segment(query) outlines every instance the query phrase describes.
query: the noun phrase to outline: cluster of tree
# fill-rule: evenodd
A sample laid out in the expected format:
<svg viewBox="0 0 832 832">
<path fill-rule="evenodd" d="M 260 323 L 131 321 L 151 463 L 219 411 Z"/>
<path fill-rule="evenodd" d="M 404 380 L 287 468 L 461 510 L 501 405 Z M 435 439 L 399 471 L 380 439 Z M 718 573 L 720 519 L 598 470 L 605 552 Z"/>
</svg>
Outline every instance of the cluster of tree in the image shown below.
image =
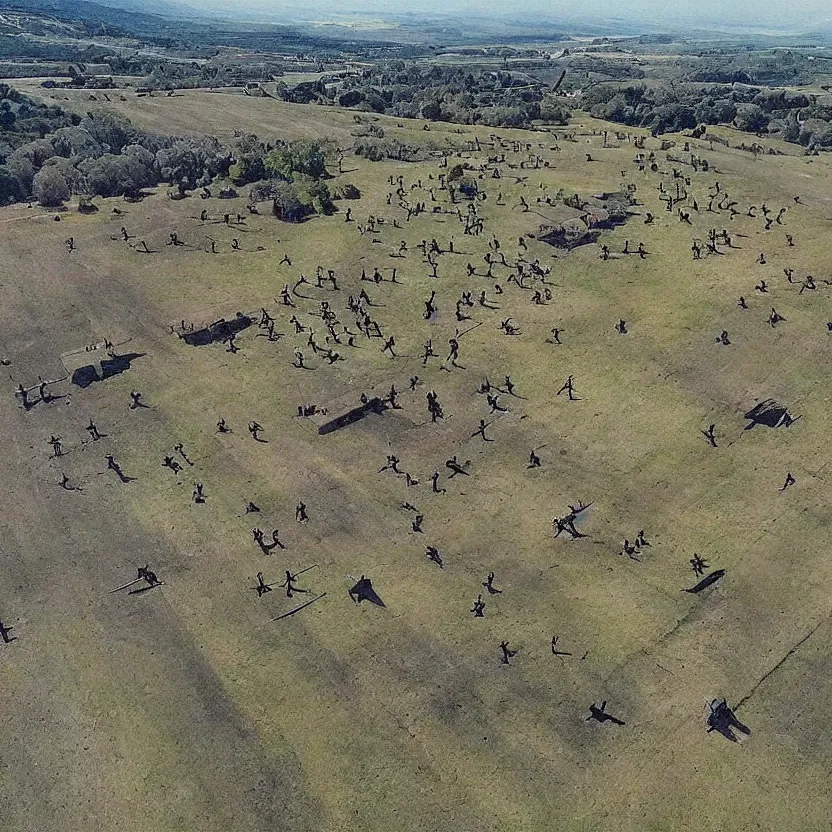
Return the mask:
<svg viewBox="0 0 832 832">
<path fill-rule="evenodd" d="M 286 222 L 300 222 L 308 216 L 314 214 L 331 214 L 335 209 L 330 191 L 325 182 L 304 177 L 300 177 L 292 182 L 279 182 L 274 185 L 273 204 L 273 214 L 279 219 Z"/>
<path fill-rule="evenodd" d="M 41 124 L 24 114 L 38 111 L 39 105 L 0 84 L 0 204 L 35 198 L 45 206 L 58 206 L 72 194 L 111 196 L 134 193 L 163 181 L 177 185 L 181 192 L 210 183 L 214 177 L 227 175 L 232 158 L 216 139 L 199 137 L 176 138 L 152 134 L 136 129 L 127 119 L 106 110 L 91 112 L 83 117 L 66 114 L 58 108 L 48 108 Z M 36 128 L 32 134 L 24 131 L 27 126 Z"/>
<path fill-rule="evenodd" d="M 352 147 L 355 155 L 366 158 L 371 161 L 382 161 L 386 159 L 394 159 L 400 161 L 418 161 L 422 155 L 418 149 L 395 139 L 359 138 Z"/>
<path fill-rule="evenodd" d="M 261 56 L 260 60 L 227 62 L 218 59 L 203 63 L 195 62 L 157 62 L 148 68 L 138 86 L 153 90 L 186 89 L 209 87 L 241 86 L 250 81 L 271 81 L 284 74 L 284 64 L 276 60 L 263 60 Z"/>
<path fill-rule="evenodd" d="M 626 60 L 620 59 L 613 59 L 581 52 L 573 56 L 569 62 L 569 68 L 572 79 L 582 76 L 588 79 L 597 80 L 600 75 L 605 79 L 632 80 L 644 78 L 646 73 L 634 56 Z"/>
<path fill-rule="evenodd" d="M 307 139 L 289 142 L 261 142 L 255 134 L 240 136 L 234 151 L 235 160 L 229 170 L 229 176 L 235 185 L 253 184 L 249 196 L 252 202 L 272 200 L 272 212 L 277 218 L 287 222 L 300 222 L 312 214 L 331 214 L 335 209 L 333 200 L 337 198 L 359 199 L 360 191 L 352 185 L 342 184 L 333 196 L 325 180 L 329 178 L 324 151 L 318 142 Z"/>
<path fill-rule="evenodd" d="M 748 46 L 736 48 L 732 55 L 730 49 L 717 50 L 713 53 L 699 54 L 693 70 L 688 76 L 689 80 L 696 82 L 719 83 L 737 83 L 761 86 L 800 85 L 811 84 L 819 74 L 818 64 L 811 56 L 785 49 L 767 50 L 756 50 Z"/>
<path fill-rule="evenodd" d="M 568 117 L 564 105 L 556 107 L 550 99 L 544 112 L 544 86 L 517 76 L 511 72 L 466 66 L 426 65 L 397 61 L 377 64 L 358 75 L 350 75 L 328 83 L 323 80 L 312 82 L 290 89 L 281 86 L 277 93 L 286 99 L 298 103 L 335 104 L 368 112 L 382 113 L 394 116 L 468 124 L 525 127 L 553 113 L 559 123 Z"/>
<path fill-rule="evenodd" d="M 286 181 L 290 182 L 299 177 L 305 177 L 317 180 L 327 176 L 325 155 L 319 143 L 310 139 L 305 139 L 283 144 L 270 151 L 264 161 L 266 172 L 273 178 L 280 178 Z"/>
<path fill-rule="evenodd" d="M 99 88 L 113 88 L 115 84 L 107 81 L 106 76 L 130 75 L 142 78 L 136 85 L 140 88 L 156 90 L 189 89 L 211 87 L 243 86 L 253 80 L 264 82 L 274 80 L 285 72 L 283 64 L 275 61 L 258 61 L 227 63 L 220 61 L 201 63 L 194 61 L 153 61 L 133 59 L 129 60 L 108 54 L 102 54 L 96 63 L 87 53 L 72 63 L 68 55 L 54 62 L 10 63 L 2 65 L 4 76 L 9 78 L 36 77 L 62 78 L 61 82 L 51 81 L 44 86 L 56 86 Z"/>
<path fill-rule="evenodd" d="M 235 185 L 244 185 L 270 179 L 291 182 L 300 177 L 307 177 L 314 180 L 326 178 L 327 174 L 324 151 L 320 143 L 310 140 L 262 142 L 255 134 L 246 134 L 239 137 L 234 150 L 234 161 L 229 170 L 229 176 Z"/>
<path fill-rule="evenodd" d="M 565 126 L 570 123 L 572 112 L 570 108 L 563 100 L 553 95 L 544 95 L 540 104 L 540 120 L 545 123 L 560 126 Z"/>
<path fill-rule="evenodd" d="M 67 114 L 59 107 L 38 103 L 5 84 L 0 82 L 0 154 L 10 152 L 8 148 L 13 148 L 25 143 L 35 137 L 40 138 L 57 129 L 79 123 L 80 116 Z"/>
<path fill-rule="evenodd" d="M 100 63 L 113 56 L 113 49 L 96 45 L 54 39 L 26 40 L 17 35 L 0 34 L 0 57 L 13 58 L 30 58 L 47 61 L 64 62 L 81 62 Z"/>
<path fill-rule="evenodd" d="M 252 203 L 272 201 L 272 215 L 285 222 L 300 223 L 310 215 L 319 214 L 329 215 L 335 211 L 334 201 L 337 197 L 330 190 L 324 181 L 304 176 L 300 176 L 291 182 L 278 179 L 265 180 L 254 185 L 249 192 L 249 198 Z M 341 198 L 357 198 L 361 196 L 357 188 L 349 193 L 357 193 L 358 197 L 347 197 L 341 191 Z"/>
<path fill-rule="evenodd" d="M 818 106 L 813 96 L 783 90 L 735 84 L 709 84 L 687 82 L 671 84 L 666 83 L 598 84 L 586 89 L 580 97 L 580 105 L 595 117 L 628 125 L 649 129 L 655 134 L 684 131 L 702 125 L 731 125 L 742 131 L 757 134 L 771 134 L 790 142 L 797 142 L 811 150 L 832 147 L 832 107 Z"/>
<path fill-rule="evenodd" d="M 18 37 L 0 36 L 0 58 L 6 57 L 19 59 L 14 63 L 4 64 L 5 77 L 69 77 L 68 86 L 103 86 L 94 75 L 134 76 L 140 78 L 138 86 L 156 90 L 242 85 L 251 80 L 270 81 L 282 76 L 286 64 L 281 60 L 260 55 L 236 56 L 231 60 L 217 49 L 193 48 L 187 50 L 188 60 L 181 60 L 173 53 L 169 59 L 142 54 L 138 49 L 135 53 L 126 53 L 122 50 L 97 44 L 82 44 L 60 41 L 23 41 Z M 30 58 L 35 62 L 21 62 L 20 58 Z"/>
</svg>

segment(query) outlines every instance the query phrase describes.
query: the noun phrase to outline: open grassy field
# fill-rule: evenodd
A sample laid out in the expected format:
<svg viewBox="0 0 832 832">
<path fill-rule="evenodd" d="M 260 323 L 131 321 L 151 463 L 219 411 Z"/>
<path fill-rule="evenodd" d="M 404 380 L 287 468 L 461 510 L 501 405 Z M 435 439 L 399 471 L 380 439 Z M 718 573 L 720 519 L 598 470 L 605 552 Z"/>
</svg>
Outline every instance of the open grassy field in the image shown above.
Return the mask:
<svg viewBox="0 0 832 832">
<path fill-rule="evenodd" d="M 60 223 L 38 206 L 0 209 L 0 358 L 5 358 L 0 461 L 0 617 L 18 639 L 0 647 L 0 828 L 31 831 L 424 830 L 428 832 L 828 829 L 832 634 L 829 436 L 832 371 L 830 226 L 832 170 L 828 157 L 760 156 L 696 141 L 691 150 L 711 163 L 708 174 L 683 167 L 699 205 L 690 226 L 664 210 L 658 186 L 675 191 L 672 167 L 653 139 L 659 172 L 638 172 L 631 142 L 613 140 L 613 126 L 578 119 L 574 143 L 540 133 L 498 130 L 505 147 L 489 145 L 489 129 L 381 119 L 389 135 L 411 142 L 481 139 L 483 149 L 449 161 L 477 164 L 504 152 L 501 179 L 482 178 L 484 234 L 465 235 L 455 213 L 428 213 L 407 222 L 387 178 L 403 176 L 408 199 L 448 208 L 436 160 L 411 165 L 346 157 L 342 176 L 363 192 L 337 214 L 289 226 L 262 212 L 228 228 L 221 214 L 245 210 L 246 199 L 170 201 L 161 190 L 139 204 L 100 199 L 97 216 L 63 213 Z M 139 126 L 172 132 L 330 138 L 348 147 L 352 112 L 197 92 L 111 103 Z M 531 237 L 555 210 L 537 198 L 616 191 L 636 185 L 632 220 L 601 238 L 613 254 L 605 263 L 594 244 L 565 253 Z M 140 356 L 125 373 L 81 389 L 63 381 L 52 390 L 67 397 L 23 411 L 13 391 L 62 374 L 61 353 L 105 338 Z M 366 287 L 385 335 L 395 336 L 397 359 L 362 334 L 333 366 L 314 354 L 288 320 L 295 313 L 323 345 L 322 300 L 356 333 L 346 298 Z M 190 347 L 169 331 L 183 319 L 199 324 L 263 307 L 277 319 L 277 343 L 246 329 L 233 355 L 222 345 Z M 325 436 L 296 414 L 298 404 L 339 405 L 396 384 L 402 406 Z M 495 234 L 509 263 L 540 260 L 553 299 L 537 306 L 499 262 L 488 279 L 484 257 Z M 724 695 L 753 733 L 739 745 L 705 732 L 705 700 Z M 270 581 L 314 564 L 298 585 L 324 597 L 290 619 L 270 621 L 308 597 L 252 591 L 258 570 Z M 791 428 L 744 430 L 743 412 L 770 396 L 801 417 Z M 520 398 L 503 394 L 486 442 L 472 434 L 490 409 L 477 389 L 486 377 L 499 386 L 509 374 Z M 587 538 L 552 537 L 551 518 L 579 500 L 593 504 L 578 526 Z M 706 239 L 710 227 L 728 228 L 737 247 L 693 262 L 690 238 Z M 166 583 L 141 595 L 108 594 L 146 562 Z M 687 562 L 696 552 L 726 575 L 700 596 L 681 592 L 697 582 Z M 352 603 L 346 591 L 360 574 L 369 575 L 387 608 Z M 472 320 L 458 325 L 453 310 L 462 291 L 483 292 L 500 308 L 471 307 Z M 252 527 L 279 529 L 287 548 L 264 557 L 251 538 Z M 705 210 L 716 182 L 737 204 L 738 216 Z M 460 339 L 460 368 L 440 369 L 449 337 L 479 322 Z M 176 476 L 161 463 L 180 441 L 193 464 Z M 416 244 L 434 237 L 442 248 L 436 280 Z M 310 281 L 290 309 L 279 304 L 280 291 L 303 273 Z M 604 701 L 623 726 L 586 721 L 589 703 Z M 641 528 L 650 544 L 638 562 L 619 553 Z M 391 452 L 421 484 L 412 487 L 382 467 Z M 747 207 L 788 208 L 769 232 Z M 548 167 L 510 170 L 530 155 L 510 142 L 530 143 Z M 314 288 L 317 265 L 335 270 L 340 290 Z M 446 478 L 445 459 L 470 460 L 470 477 Z M 424 402 L 436 390 L 446 418 L 432 425 Z M 86 93 L 59 92 L 61 106 L 88 109 Z M 120 484 L 103 455 L 111 453 L 135 482 Z M 424 534 L 413 533 L 406 500 L 424 515 Z M 571 373 L 580 402 L 555 394 Z M 429 337 L 441 357 L 421 366 L 422 345 Z M 440 312 L 429 322 L 421 314 L 432 289 Z M 140 390 L 150 409 L 129 410 L 130 390 Z M 245 426 L 258 420 L 268 444 L 253 442 Z M 375 233 L 357 231 L 370 215 L 386 219 Z M 499 661 L 502 640 L 518 651 L 507 667 Z M 93 443 L 83 428 L 92 417 L 105 438 Z M 57 484 L 64 472 L 85 491 L 65 492 Z M 522 334 L 504 336 L 499 323 L 509 315 Z M 195 481 L 205 484 L 206 504 L 190 500 Z M 441 550 L 443 570 L 425 557 L 428 544 Z M 482 584 L 490 570 L 502 594 L 488 595 Z M 53 433 L 69 453 L 49 460 Z M 479 593 L 487 604 L 482 619 L 469 612 Z M 716 423 L 717 449 L 699 432 Z M 646 259 L 620 252 L 644 242 Z M 312 370 L 291 366 L 298 347 Z M 382 284 L 360 281 L 378 267 Z M 430 490 L 435 469 L 446 494 Z M 311 519 L 294 522 L 300 500 Z M 173 230 L 187 246 L 165 246 Z M 526 468 L 533 447 L 543 465 Z M 818 289 L 799 291 L 809 273 Z M 772 306 L 786 319 L 769 326 Z M 242 516 L 249 499 L 262 513 Z M 554 326 L 563 344 L 546 343 Z M 222 417 L 234 433 L 215 432 Z M 781 493 L 787 471 L 797 482 Z"/>
</svg>

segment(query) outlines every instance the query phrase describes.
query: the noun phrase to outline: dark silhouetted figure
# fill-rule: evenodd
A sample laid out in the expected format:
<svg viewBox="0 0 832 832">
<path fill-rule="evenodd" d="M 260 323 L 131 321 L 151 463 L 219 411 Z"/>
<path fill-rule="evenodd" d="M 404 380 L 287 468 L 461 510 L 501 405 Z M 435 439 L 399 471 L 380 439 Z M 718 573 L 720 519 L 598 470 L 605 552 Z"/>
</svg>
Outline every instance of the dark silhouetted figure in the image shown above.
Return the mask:
<svg viewBox="0 0 832 832">
<path fill-rule="evenodd" d="M 569 375 L 566 381 L 556 394 L 558 396 L 565 392 L 568 394 L 568 398 L 570 401 L 581 400 L 574 395 L 574 376 Z"/>
<path fill-rule="evenodd" d="M 426 549 L 426 555 L 428 559 L 437 564 L 440 568 L 444 568 L 443 560 L 437 548 L 429 545 Z"/>
<path fill-rule="evenodd" d="M 596 706 L 595 703 L 590 705 L 590 715 L 585 721 L 595 720 L 600 723 L 611 722 L 614 724 L 622 726 L 626 724 L 623 721 L 605 712 L 606 704 L 606 700 L 602 702 L 600 707 Z"/>
<path fill-rule="evenodd" d="M 22 407 L 26 410 L 31 409 L 36 403 L 31 402 L 28 397 L 29 391 L 20 383 L 14 395 L 20 397 Z"/>
<path fill-rule="evenodd" d="M 352 600 L 359 604 L 363 601 L 366 600 L 373 604 L 383 607 L 385 606 L 373 587 L 370 579 L 362 575 L 360 579 L 347 591 Z"/>
<path fill-rule="evenodd" d="M 138 391 L 133 390 L 130 394 L 131 402 L 129 406 L 130 409 L 145 408 L 149 408 L 150 406 L 141 401 L 142 395 L 143 394 Z"/>
<path fill-rule="evenodd" d="M 479 595 L 470 611 L 474 617 L 484 617 L 484 612 L 485 604 L 482 600 L 482 596 Z"/>
<path fill-rule="evenodd" d="M 189 466 L 193 466 L 195 464 L 189 459 L 184 451 L 184 447 L 182 443 L 174 445 L 174 450 L 178 453 Z"/>
<path fill-rule="evenodd" d="M 624 539 L 622 546 L 622 554 L 625 554 L 632 559 L 639 560 L 635 556 L 637 552 L 637 547 L 630 543 L 628 539 Z"/>
<path fill-rule="evenodd" d="M 38 387 L 39 396 L 44 403 L 48 403 L 52 401 L 56 398 L 47 390 L 49 382 L 42 380 L 39 376 L 40 383 Z"/>
<path fill-rule="evenodd" d="M 462 465 L 455 454 L 452 458 L 446 461 L 445 466 L 453 472 L 449 476 L 449 480 L 459 474 L 467 476 L 471 476 L 465 469 L 470 462 L 466 462 Z"/>
<path fill-rule="evenodd" d="M 272 543 L 270 544 L 272 548 L 277 547 L 281 549 L 286 549 L 286 546 L 279 539 L 279 530 L 275 528 L 272 532 Z"/>
<path fill-rule="evenodd" d="M 308 593 L 310 590 L 300 589 L 295 586 L 297 579 L 297 575 L 293 575 L 288 569 L 285 573 L 286 577 L 284 581 L 280 586 L 281 588 L 285 587 L 287 597 L 292 598 L 294 593 Z"/>
<path fill-rule="evenodd" d="M 254 589 L 256 590 L 258 597 L 262 597 L 262 595 L 268 592 L 272 591 L 272 587 L 264 581 L 263 572 L 258 572 L 256 577 L 258 582 L 256 587 Z"/>
<path fill-rule="evenodd" d="M 707 431 L 700 431 L 710 444 L 712 447 L 717 448 L 718 446 L 715 437 L 715 424 L 711 424 Z"/>
<path fill-rule="evenodd" d="M 9 635 L 10 631 L 15 628 L 11 626 L 6 626 L 0 620 L 0 636 L 4 643 L 8 644 L 18 639 Z"/>
<path fill-rule="evenodd" d="M 501 406 L 499 402 L 499 394 L 493 395 L 487 393 L 487 401 L 491 409 L 490 413 L 501 412 L 508 412 L 508 408 Z"/>
<path fill-rule="evenodd" d="M 258 528 L 255 528 L 251 530 L 255 541 L 261 549 L 262 552 L 267 555 L 275 548 L 279 547 L 284 550 L 286 547 L 279 539 L 279 532 L 276 528 L 272 534 L 272 542 L 268 544 L 265 540 L 265 536 L 262 530 Z"/>
<path fill-rule="evenodd" d="M 248 425 L 248 429 L 251 435 L 254 440 L 265 444 L 267 440 L 260 438 L 259 433 L 263 431 L 262 426 L 258 422 L 254 421 L 250 421 Z"/>
<path fill-rule="evenodd" d="M 508 642 L 506 641 L 501 641 L 500 647 L 502 654 L 500 661 L 506 665 L 510 665 L 510 659 L 517 654 L 517 651 L 509 649 Z"/>
<path fill-rule="evenodd" d="M 789 471 L 783 485 L 778 491 L 785 491 L 789 487 L 794 484 L 796 481 L 792 474 Z"/>
<path fill-rule="evenodd" d="M 106 455 L 105 458 L 108 463 L 108 469 L 114 471 L 122 483 L 127 483 L 135 480 L 136 478 L 125 475 L 119 464 L 114 459 L 113 455 Z"/>
<path fill-rule="evenodd" d="M 484 419 L 480 419 L 479 426 L 475 432 L 471 434 L 471 438 L 472 438 L 478 435 L 482 437 L 483 441 L 487 442 L 491 442 L 496 441 L 491 438 L 487 437 L 485 432 L 487 427 L 489 426 Z"/>
<path fill-rule="evenodd" d="M 487 589 L 488 593 L 492 595 L 501 594 L 503 591 L 493 586 L 493 581 L 495 577 L 495 573 L 493 571 L 489 571 L 486 581 L 482 585 Z"/>
<path fill-rule="evenodd" d="M 79 487 L 70 485 L 68 476 L 66 474 L 62 474 L 61 480 L 59 482 L 60 487 L 67 491 L 76 492 L 81 492 L 84 490 Z"/>
<path fill-rule="evenodd" d="M 570 535 L 572 539 L 582 538 L 587 536 L 576 529 L 574 523 L 577 517 L 576 511 L 572 511 L 564 517 L 555 517 L 553 520 L 553 528 L 555 529 L 554 538 L 559 537 L 561 533 L 565 531 Z"/>
<path fill-rule="evenodd" d="M 732 742 L 738 742 L 739 739 L 732 729 L 735 728 L 745 735 L 751 735 L 751 730 L 738 720 L 733 710 L 727 704 L 727 700 L 723 699 L 715 699 L 708 703 L 709 711 L 707 719 L 707 733 L 716 731 Z"/>
<path fill-rule="evenodd" d="M 510 376 L 506 375 L 504 382 L 504 392 L 509 395 L 519 398 L 523 398 L 518 394 L 514 392 L 515 386 Z"/>
<path fill-rule="evenodd" d="M 438 357 L 432 347 L 432 341 L 430 338 L 425 344 L 422 359 L 423 366 L 427 366 L 427 362 L 430 357 Z"/>
<path fill-rule="evenodd" d="M 700 576 L 704 575 L 704 570 L 709 567 L 708 562 L 701 558 L 701 556 L 695 553 L 693 557 L 689 561 L 692 569 L 695 575 Z"/>
<path fill-rule="evenodd" d="M 395 344 L 395 340 L 393 336 L 389 337 L 391 338 L 386 339 L 382 348 L 381 349 L 382 353 L 386 351 L 389 352 L 392 358 L 396 358 L 396 354 L 394 350 Z"/>
<path fill-rule="evenodd" d="M 398 457 L 392 454 L 388 454 L 386 463 L 383 467 L 379 469 L 378 473 L 382 473 L 386 470 L 391 470 L 397 474 L 402 474 L 398 467 L 400 461 Z"/>
<path fill-rule="evenodd" d="M 787 320 L 782 316 L 781 316 L 772 306 L 771 312 L 768 319 L 769 324 L 773 329 L 779 322 Z"/>
<path fill-rule="evenodd" d="M 428 411 L 431 417 L 431 421 L 434 423 L 439 419 L 444 418 L 442 407 L 438 400 L 438 397 L 435 391 L 429 391 L 426 396 Z"/>
<path fill-rule="evenodd" d="M 551 650 L 553 655 L 558 656 L 570 656 L 573 654 L 570 652 L 558 650 L 557 645 L 559 640 L 559 636 L 553 635 L 551 642 Z"/>
<path fill-rule="evenodd" d="M 429 299 L 425 303 L 426 308 L 423 316 L 425 320 L 429 320 L 433 314 L 438 310 L 434 303 L 436 292 L 432 291 Z"/>
<path fill-rule="evenodd" d="M 147 583 L 149 588 L 157 586 L 162 583 L 158 578 L 155 572 L 149 569 L 149 565 L 147 564 L 143 567 L 138 567 L 137 572 L 137 580 L 142 579 Z"/>
</svg>

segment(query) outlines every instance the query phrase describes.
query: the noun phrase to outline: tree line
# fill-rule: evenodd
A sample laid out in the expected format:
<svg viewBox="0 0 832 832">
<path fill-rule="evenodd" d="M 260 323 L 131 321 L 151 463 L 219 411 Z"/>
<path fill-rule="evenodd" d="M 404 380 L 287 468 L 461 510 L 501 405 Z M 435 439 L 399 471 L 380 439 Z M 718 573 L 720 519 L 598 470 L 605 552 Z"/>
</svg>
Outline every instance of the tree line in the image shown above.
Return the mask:
<svg viewBox="0 0 832 832">
<path fill-rule="evenodd" d="M 229 180 L 236 186 L 252 185 L 251 201 L 272 200 L 275 215 L 288 221 L 299 221 L 312 213 L 332 213 L 335 199 L 361 196 L 354 186 L 342 183 L 332 193 L 325 181 L 328 177 L 325 154 L 322 144 L 311 140 L 262 142 L 254 135 L 240 135 L 232 147 L 224 147 L 216 138 L 203 136 L 172 137 L 140 130 L 125 118 L 109 110 L 92 111 L 83 116 L 64 112 L 60 107 L 41 105 L 6 85 L 0 83 L 0 205 L 34 199 L 48 207 L 59 206 L 72 195 L 97 196 L 138 196 L 142 190 L 165 182 L 176 188 L 172 196 L 185 196 L 189 190 L 208 187 L 217 179 Z"/>
<path fill-rule="evenodd" d="M 286 100 L 298 103 L 336 104 L 343 107 L 404 118 L 415 118 L 464 124 L 481 124 L 494 127 L 528 127 L 539 121 L 561 124 L 569 123 L 570 109 L 563 102 L 548 94 L 545 85 L 517 76 L 513 72 L 466 66 L 425 65 L 401 61 L 380 63 L 336 82 L 317 81 L 299 85 L 293 88 L 280 86 L 277 93 Z"/>
<path fill-rule="evenodd" d="M 583 91 L 579 99 L 580 106 L 597 118 L 651 130 L 655 135 L 692 129 L 700 125 L 729 125 L 756 135 L 768 134 L 786 141 L 800 144 L 812 151 L 832 148 L 832 107 L 819 104 L 814 96 L 802 93 L 743 84 L 662 83 L 637 83 L 597 83 Z"/>
</svg>

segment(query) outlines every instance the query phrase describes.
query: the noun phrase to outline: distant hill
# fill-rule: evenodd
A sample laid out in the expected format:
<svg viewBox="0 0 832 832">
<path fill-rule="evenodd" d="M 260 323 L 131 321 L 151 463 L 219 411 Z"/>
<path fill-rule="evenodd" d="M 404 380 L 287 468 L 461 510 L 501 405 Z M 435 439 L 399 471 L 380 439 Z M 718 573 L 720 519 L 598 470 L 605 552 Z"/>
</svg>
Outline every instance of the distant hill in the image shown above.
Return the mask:
<svg viewBox="0 0 832 832">
<path fill-rule="evenodd" d="M 307 32 L 302 28 L 228 20 L 219 21 L 197 16 L 198 12 L 184 4 L 162 2 L 162 0 L 103 0 L 97 3 L 85 0 L 10 0 L 0 0 L 0 11 L 14 11 L 82 24 L 89 30 L 106 26 L 110 32 L 117 31 L 148 41 L 170 40 L 195 45 L 219 45 L 268 50 L 340 49 L 344 40 L 314 32 Z M 351 43 L 372 46 L 375 42 L 369 38 L 356 38 L 353 32 Z M 164 9 L 166 14 L 151 12 L 151 9 Z M 135 11 L 122 8 L 122 4 L 131 6 Z"/>
<path fill-rule="evenodd" d="M 82 0 L 73 0 L 72 4 L 63 0 L 0 0 L 0 10 L 19 11 L 35 14 L 44 14 L 66 21 L 81 21 L 88 24 L 104 24 L 139 34 L 152 35 L 165 28 L 168 21 L 163 17 L 146 13 L 129 12 L 117 7 L 112 7 Z"/>
<path fill-rule="evenodd" d="M 828 19 L 808 31 L 807 34 L 817 37 L 826 41 L 832 40 L 832 19 Z"/>
<path fill-rule="evenodd" d="M 113 9 L 118 9 L 130 13 L 168 17 L 179 19 L 191 19 L 204 18 L 205 14 L 192 6 L 172 0 L 97 0 L 97 5 Z"/>
</svg>

